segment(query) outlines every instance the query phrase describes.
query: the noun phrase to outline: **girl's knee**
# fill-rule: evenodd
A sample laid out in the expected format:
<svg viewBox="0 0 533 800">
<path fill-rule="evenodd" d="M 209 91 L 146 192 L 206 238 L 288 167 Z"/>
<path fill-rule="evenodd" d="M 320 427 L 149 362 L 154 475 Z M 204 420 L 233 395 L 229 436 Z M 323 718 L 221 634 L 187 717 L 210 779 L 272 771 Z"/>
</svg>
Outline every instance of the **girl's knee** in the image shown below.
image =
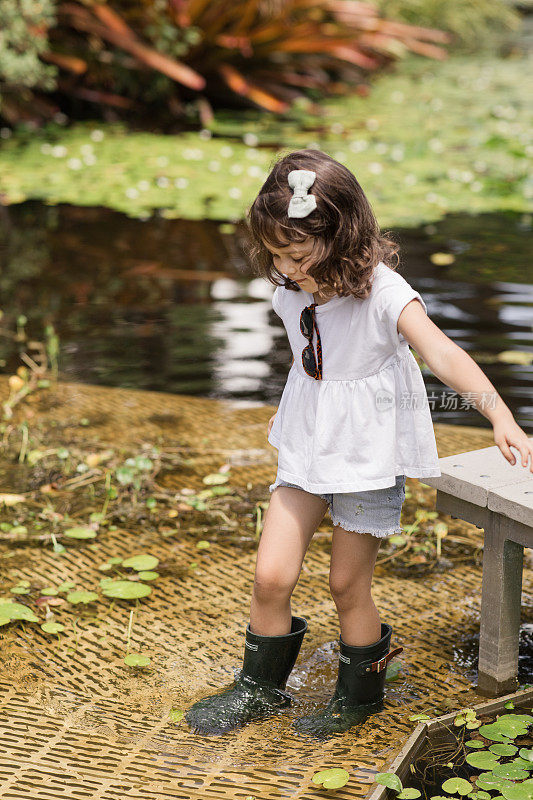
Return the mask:
<svg viewBox="0 0 533 800">
<path fill-rule="evenodd" d="M 339 576 L 330 574 L 329 582 L 330 592 L 333 600 L 337 608 L 341 610 L 359 605 L 364 605 L 368 603 L 371 598 L 370 586 L 365 582 L 364 584 L 359 584 L 353 580 L 353 576 Z"/>
<path fill-rule="evenodd" d="M 253 589 L 256 598 L 264 602 L 272 601 L 274 599 L 285 599 L 290 598 L 297 581 L 291 571 L 285 571 L 279 568 L 273 567 L 271 568 L 264 568 L 256 570 Z"/>
</svg>

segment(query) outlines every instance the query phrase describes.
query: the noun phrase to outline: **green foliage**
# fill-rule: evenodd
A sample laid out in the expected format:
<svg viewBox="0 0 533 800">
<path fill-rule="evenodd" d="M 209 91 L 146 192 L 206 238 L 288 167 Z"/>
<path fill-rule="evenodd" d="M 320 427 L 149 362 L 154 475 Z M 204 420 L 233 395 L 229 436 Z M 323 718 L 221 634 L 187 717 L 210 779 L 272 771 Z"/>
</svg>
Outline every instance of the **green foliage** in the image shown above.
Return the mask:
<svg viewBox="0 0 533 800">
<path fill-rule="evenodd" d="M 51 90 L 55 89 L 56 66 L 44 64 L 39 58 L 39 54 L 48 49 L 47 35 L 36 31 L 45 31 L 55 22 L 56 0 L 3 0 L 0 4 L 0 89 L 4 83 L 7 87 L 33 87 Z"/>
<path fill-rule="evenodd" d="M 384 17 L 401 21 L 410 24 L 442 29 L 453 35 L 454 39 L 452 47 L 459 51 L 470 52 L 494 48 L 496 42 L 504 35 L 519 28 L 520 24 L 520 15 L 504 0 L 436 0 L 372 0 L 375 6 Z"/>
</svg>

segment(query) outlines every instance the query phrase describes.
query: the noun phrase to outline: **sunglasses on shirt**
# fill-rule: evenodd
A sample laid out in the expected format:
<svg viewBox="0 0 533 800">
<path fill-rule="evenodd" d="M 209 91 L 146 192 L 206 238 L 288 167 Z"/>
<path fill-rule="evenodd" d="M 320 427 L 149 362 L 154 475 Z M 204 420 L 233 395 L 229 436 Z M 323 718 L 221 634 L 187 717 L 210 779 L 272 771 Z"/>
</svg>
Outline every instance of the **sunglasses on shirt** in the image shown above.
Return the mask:
<svg viewBox="0 0 533 800">
<path fill-rule="evenodd" d="M 322 356 L 320 336 L 315 316 L 314 310 L 317 304 L 313 303 L 302 310 L 300 318 L 300 328 L 302 335 L 309 340 L 309 344 L 302 350 L 302 364 L 305 371 L 309 376 L 317 380 L 322 380 Z M 313 330 L 316 330 L 317 338 L 317 354 L 316 359 L 312 342 L 313 334 Z"/>
</svg>

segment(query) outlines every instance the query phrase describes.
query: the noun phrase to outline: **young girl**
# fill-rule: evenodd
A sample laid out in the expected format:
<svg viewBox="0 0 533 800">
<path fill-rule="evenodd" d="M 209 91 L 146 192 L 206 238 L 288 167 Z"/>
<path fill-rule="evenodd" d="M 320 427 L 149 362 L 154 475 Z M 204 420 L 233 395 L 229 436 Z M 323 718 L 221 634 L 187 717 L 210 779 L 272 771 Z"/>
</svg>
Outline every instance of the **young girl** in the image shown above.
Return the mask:
<svg viewBox="0 0 533 800">
<path fill-rule="evenodd" d="M 294 721 L 295 730 L 322 738 L 346 730 L 383 707 L 386 665 L 403 647 L 390 648 L 392 625 L 381 621 L 370 591 L 376 557 L 383 538 L 401 531 L 400 516 L 405 493 L 405 477 L 421 478 L 440 475 L 436 443 L 422 374 L 408 345 L 412 345 L 437 378 L 460 394 L 467 393 L 473 404 L 493 425 L 495 441 L 510 464 L 516 463 L 510 444 L 520 452 L 523 467 L 533 463 L 533 446 L 479 366 L 429 319 L 423 299 L 391 265 L 398 246 L 381 233 L 369 202 L 354 175 L 344 166 L 319 150 L 301 149 L 278 160 L 249 210 L 253 262 L 261 275 L 277 285 L 271 303 L 285 325 L 294 358 L 277 412 L 268 425 L 268 440 L 278 451 L 278 468 L 259 543 L 242 670 L 230 688 L 195 703 L 184 716 L 195 732 L 221 733 L 289 706 L 292 698 L 284 689 L 307 630 L 307 619 L 292 615 L 290 601 L 310 542 L 328 507 L 333 524 L 329 585 L 340 621 L 338 680 L 326 708 Z"/>
</svg>

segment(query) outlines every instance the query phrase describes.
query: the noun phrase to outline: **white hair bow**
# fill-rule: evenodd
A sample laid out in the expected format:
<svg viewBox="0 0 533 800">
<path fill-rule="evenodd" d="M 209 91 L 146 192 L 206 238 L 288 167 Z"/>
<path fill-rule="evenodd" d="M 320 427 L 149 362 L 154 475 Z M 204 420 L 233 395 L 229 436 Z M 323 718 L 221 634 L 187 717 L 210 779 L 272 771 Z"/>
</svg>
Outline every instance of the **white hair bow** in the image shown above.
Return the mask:
<svg viewBox="0 0 533 800">
<path fill-rule="evenodd" d="M 298 169 L 289 172 L 288 177 L 289 186 L 293 189 L 293 196 L 289 203 L 287 213 L 289 217 L 304 218 L 317 207 L 317 203 L 315 195 L 306 193 L 312 185 L 316 177 L 316 172 L 311 170 Z"/>
</svg>

